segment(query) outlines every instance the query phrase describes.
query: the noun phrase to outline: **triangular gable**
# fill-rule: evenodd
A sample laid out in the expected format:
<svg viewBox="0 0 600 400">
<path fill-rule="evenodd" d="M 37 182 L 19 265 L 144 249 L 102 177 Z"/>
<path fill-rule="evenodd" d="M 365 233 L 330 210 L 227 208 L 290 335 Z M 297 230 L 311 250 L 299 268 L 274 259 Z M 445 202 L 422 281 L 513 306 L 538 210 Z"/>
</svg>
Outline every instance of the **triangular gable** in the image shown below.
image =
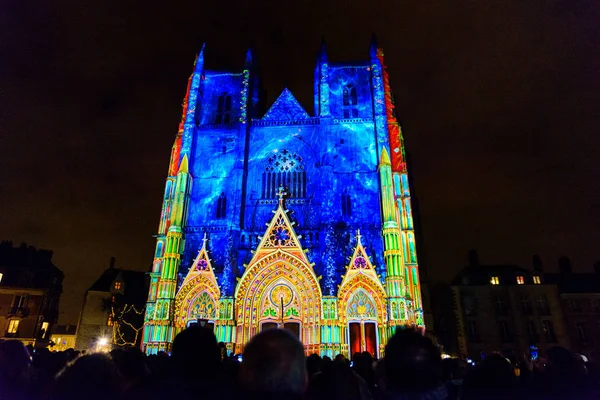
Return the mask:
<svg viewBox="0 0 600 400">
<path fill-rule="evenodd" d="M 308 264 L 310 264 L 300 244 L 300 237 L 295 232 L 293 226 L 295 223 L 290 220 L 287 214 L 288 210 L 283 207 L 283 198 L 285 194 L 282 187 L 277 194 L 279 198 L 279 203 L 278 207 L 274 212 L 273 218 L 267 225 L 267 229 L 262 237 L 260 242 L 249 265 L 266 255 L 278 250 L 282 250 L 292 254 Z"/>
<path fill-rule="evenodd" d="M 310 117 L 288 89 L 286 87 L 261 120 L 275 121 L 298 120 L 309 119 Z"/>
<path fill-rule="evenodd" d="M 181 289 L 185 287 L 187 283 L 199 276 L 202 276 L 207 279 L 210 283 L 214 285 L 216 292 L 220 294 L 220 292 L 211 262 L 210 258 L 208 256 L 206 243 L 208 242 L 206 232 L 203 239 L 203 244 L 197 256 L 189 270 L 181 286 Z"/>
<path fill-rule="evenodd" d="M 357 243 L 349 263 L 346 267 L 346 273 L 340 285 L 340 288 L 351 281 L 358 275 L 363 275 L 367 277 L 382 290 L 384 290 L 383 286 L 367 254 L 365 249 L 362 245 L 360 231 L 358 230 L 356 235 Z"/>
</svg>

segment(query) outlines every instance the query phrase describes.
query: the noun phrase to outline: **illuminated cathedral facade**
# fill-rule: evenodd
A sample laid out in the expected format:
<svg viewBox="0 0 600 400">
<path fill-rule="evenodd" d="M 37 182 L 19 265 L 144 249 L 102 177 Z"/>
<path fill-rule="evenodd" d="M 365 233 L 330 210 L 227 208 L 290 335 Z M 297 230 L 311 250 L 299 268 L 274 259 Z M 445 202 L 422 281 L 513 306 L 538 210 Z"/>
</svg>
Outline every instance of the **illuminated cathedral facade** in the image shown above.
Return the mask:
<svg viewBox="0 0 600 400">
<path fill-rule="evenodd" d="M 255 60 L 249 50 L 242 71 L 228 72 L 205 70 L 203 49 L 198 55 L 183 104 L 183 115 L 172 150 L 151 275 L 142 345 L 146 354 L 168 351 L 176 334 L 192 324 L 208 325 L 231 352 L 239 353 L 252 336 L 264 329 L 286 328 L 294 332 L 304 344 L 306 352 L 332 356 L 367 351 L 381 357 L 387 339 L 397 326 L 424 327 L 410 192 L 402 133 L 396 116 L 382 49 L 372 42 L 367 60 L 350 63 L 329 63 L 324 44 L 317 59 L 314 77 L 314 115 L 310 115 L 286 88 L 265 113 L 261 111 L 261 93 Z"/>
</svg>

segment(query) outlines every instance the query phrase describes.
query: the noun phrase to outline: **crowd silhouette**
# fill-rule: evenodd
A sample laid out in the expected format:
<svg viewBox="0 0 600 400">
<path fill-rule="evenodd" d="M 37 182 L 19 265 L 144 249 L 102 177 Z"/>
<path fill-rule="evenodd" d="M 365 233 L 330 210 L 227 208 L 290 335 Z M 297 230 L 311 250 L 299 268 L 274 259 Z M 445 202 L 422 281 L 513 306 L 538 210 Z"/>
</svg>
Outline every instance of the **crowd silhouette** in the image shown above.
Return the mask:
<svg viewBox="0 0 600 400">
<path fill-rule="evenodd" d="M 367 352 L 354 355 L 352 363 L 341 354 L 332 359 L 314 354 L 305 358 L 303 344 L 289 331 L 276 329 L 268 330 L 257 335 L 246 345 L 243 355 L 227 355 L 223 345 L 218 343 L 211 330 L 193 325 L 176 336 L 170 356 L 164 353 L 148 357 L 137 348 L 119 348 L 108 353 L 83 354 L 75 351 L 50 352 L 45 349 L 33 351 L 16 340 L 0 340 L 0 400 L 18 400 L 183 399 L 200 399 L 369 400 L 542 399 L 600 399 L 600 381 L 594 364 L 586 363 L 568 350 L 558 347 L 550 349 L 545 356 L 534 362 L 525 360 L 516 366 L 499 354 L 491 354 L 475 366 L 453 358 L 442 359 L 439 349 L 431 340 L 410 329 L 399 329 L 386 345 L 384 358 L 376 360 Z"/>
</svg>

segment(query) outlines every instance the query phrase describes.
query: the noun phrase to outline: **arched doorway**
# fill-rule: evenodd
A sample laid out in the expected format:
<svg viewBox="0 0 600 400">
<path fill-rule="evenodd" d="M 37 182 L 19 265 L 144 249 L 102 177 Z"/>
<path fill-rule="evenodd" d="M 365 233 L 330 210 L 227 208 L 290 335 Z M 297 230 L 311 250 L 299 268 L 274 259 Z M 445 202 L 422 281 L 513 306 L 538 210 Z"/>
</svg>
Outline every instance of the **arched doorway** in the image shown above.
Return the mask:
<svg viewBox="0 0 600 400">
<path fill-rule="evenodd" d="M 347 331 L 347 340 L 349 351 L 350 358 L 355 354 L 367 351 L 373 356 L 377 356 L 379 343 L 377 331 L 377 307 L 372 296 L 363 289 L 359 288 L 350 296 L 349 301 L 346 306 L 346 315 L 348 328 Z"/>
<path fill-rule="evenodd" d="M 321 294 L 320 287 L 310 265 L 294 255 L 281 250 L 277 250 L 257 261 L 241 281 L 236 291 L 236 313 L 237 319 L 236 352 L 241 352 L 245 344 L 253 336 L 264 329 L 281 328 L 288 329 L 295 333 L 305 346 L 306 352 L 318 352 L 320 344 Z"/>
</svg>

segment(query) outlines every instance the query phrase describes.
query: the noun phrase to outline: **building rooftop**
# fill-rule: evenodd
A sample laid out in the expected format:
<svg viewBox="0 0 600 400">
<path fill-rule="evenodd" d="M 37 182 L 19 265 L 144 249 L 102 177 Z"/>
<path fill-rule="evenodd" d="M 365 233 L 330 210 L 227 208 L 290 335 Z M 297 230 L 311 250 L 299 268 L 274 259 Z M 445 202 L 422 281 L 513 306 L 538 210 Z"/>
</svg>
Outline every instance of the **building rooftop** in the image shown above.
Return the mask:
<svg viewBox="0 0 600 400">
<path fill-rule="evenodd" d="M 487 285 L 491 283 L 492 277 L 497 277 L 499 285 L 518 285 L 517 276 L 524 276 L 524 284 L 532 284 L 533 272 L 522 267 L 514 265 L 468 265 L 462 269 L 460 273 L 452 280 L 452 285 L 467 286 Z"/>
</svg>

